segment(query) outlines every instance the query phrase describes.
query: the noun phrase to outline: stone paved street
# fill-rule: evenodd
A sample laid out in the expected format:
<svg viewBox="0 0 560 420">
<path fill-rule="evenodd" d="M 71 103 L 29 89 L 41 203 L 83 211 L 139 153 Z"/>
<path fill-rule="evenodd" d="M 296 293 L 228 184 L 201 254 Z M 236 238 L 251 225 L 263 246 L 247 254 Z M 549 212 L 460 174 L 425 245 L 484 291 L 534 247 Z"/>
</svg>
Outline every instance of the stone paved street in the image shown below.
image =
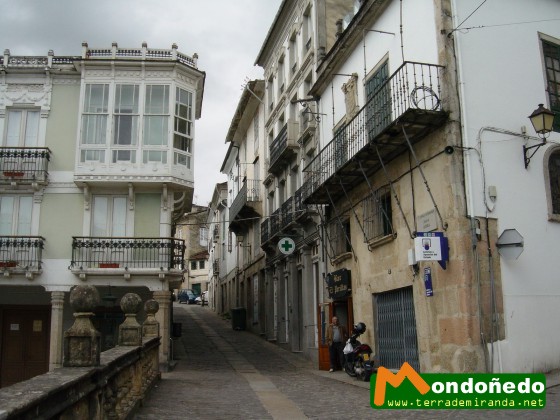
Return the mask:
<svg viewBox="0 0 560 420">
<path fill-rule="evenodd" d="M 526 418 L 551 419 L 560 417 L 560 385 L 547 389 L 547 406 L 545 410 L 525 410 L 521 411 L 499 410 L 476 411 L 428 410 L 375 411 L 369 405 L 369 383 L 361 383 L 340 372 L 329 373 L 319 371 L 302 357 L 279 348 L 248 332 L 232 330 L 230 321 L 225 321 L 213 313 L 209 308 L 196 305 L 181 305 L 174 303 L 175 321 L 182 323 L 182 338 L 174 340 L 176 367 L 170 372 L 162 374 L 162 378 L 135 416 L 137 420 L 148 419 L 342 419 L 396 418 L 400 419 L 467 418 L 479 419 L 496 418 Z"/>
</svg>

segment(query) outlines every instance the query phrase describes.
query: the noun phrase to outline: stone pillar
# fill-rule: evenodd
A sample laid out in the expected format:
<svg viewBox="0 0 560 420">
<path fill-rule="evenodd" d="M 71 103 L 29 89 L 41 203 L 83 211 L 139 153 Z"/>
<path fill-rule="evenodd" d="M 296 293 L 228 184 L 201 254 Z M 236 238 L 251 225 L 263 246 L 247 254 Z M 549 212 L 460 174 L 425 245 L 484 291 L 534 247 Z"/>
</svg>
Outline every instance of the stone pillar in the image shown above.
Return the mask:
<svg viewBox="0 0 560 420">
<path fill-rule="evenodd" d="M 123 323 L 119 327 L 119 335 L 118 346 L 142 346 L 142 327 L 137 321 L 136 317 L 142 306 L 142 301 L 139 295 L 132 293 L 126 293 L 121 299 L 120 306 L 126 317 Z"/>
<path fill-rule="evenodd" d="M 143 324 L 142 331 L 143 337 L 147 338 L 158 337 L 160 331 L 159 327 L 159 323 L 156 319 L 155 315 L 159 309 L 159 305 L 157 301 L 153 299 L 145 301 L 144 308 L 147 315 L 147 318 Z"/>
<path fill-rule="evenodd" d="M 159 324 L 161 343 L 159 349 L 159 359 L 161 366 L 161 370 L 166 371 L 168 370 L 169 362 L 171 360 L 170 347 L 170 321 L 171 323 L 170 315 L 171 293 L 170 291 L 153 291 L 153 297 L 159 305 L 159 309 L 155 316 L 156 319 Z"/>
<path fill-rule="evenodd" d="M 84 285 L 80 285 L 73 288 L 70 294 L 70 305 L 77 311 L 74 313 L 75 321 L 71 328 L 64 333 L 64 357 L 63 366 L 68 367 L 86 367 L 99 366 L 100 362 L 100 333 L 93 327 L 90 317 L 95 314 L 91 311 L 100 304 L 100 299 L 98 291 L 94 286 Z"/>
<path fill-rule="evenodd" d="M 50 334 L 49 367 L 50 371 L 62 366 L 63 358 L 63 314 L 65 293 L 61 291 L 51 292 L 51 321 Z"/>
</svg>

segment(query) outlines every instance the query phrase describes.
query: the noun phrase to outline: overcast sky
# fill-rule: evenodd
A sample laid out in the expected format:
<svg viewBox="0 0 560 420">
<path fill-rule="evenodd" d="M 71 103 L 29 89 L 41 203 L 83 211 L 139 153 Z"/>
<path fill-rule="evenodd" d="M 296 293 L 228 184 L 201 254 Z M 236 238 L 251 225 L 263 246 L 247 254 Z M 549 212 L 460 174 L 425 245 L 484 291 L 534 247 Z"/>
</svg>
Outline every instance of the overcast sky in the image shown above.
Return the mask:
<svg viewBox="0 0 560 420">
<path fill-rule="evenodd" d="M 245 78 L 263 78 L 261 67 L 255 67 L 254 63 L 282 0 L 99 0 L 95 1 L 75 0 L 0 0 L 0 44 L 1 52 L 9 48 L 12 55 L 46 55 L 51 48 L 57 56 L 70 55 L 81 55 L 81 44 L 86 41 L 90 48 L 109 48 L 112 42 L 117 42 L 120 47 L 140 48 L 143 41 L 147 42 L 149 48 L 170 48 L 176 42 L 179 51 L 190 56 L 198 52 L 198 68 L 206 73 L 206 79 L 201 118 L 196 122 L 195 179 L 195 204 L 207 205 L 211 197 L 215 184 L 226 180 L 225 176 L 219 173 L 227 148 L 224 142 L 234 112 L 241 94 Z"/>
</svg>

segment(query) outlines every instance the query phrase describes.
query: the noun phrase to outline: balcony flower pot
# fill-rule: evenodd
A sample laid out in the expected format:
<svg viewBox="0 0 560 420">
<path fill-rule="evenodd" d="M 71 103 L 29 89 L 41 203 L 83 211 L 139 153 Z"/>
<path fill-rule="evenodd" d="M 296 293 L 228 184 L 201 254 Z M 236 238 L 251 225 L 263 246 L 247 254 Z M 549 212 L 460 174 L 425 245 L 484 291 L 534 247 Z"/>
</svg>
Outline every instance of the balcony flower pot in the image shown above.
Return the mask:
<svg viewBox="0 0 560 420">
<path fill-rule="evenodd" d="M 17 261 L 10 260 L 8 261 L 0 261 L 0 268 L 13 268 L 17 266 Z"/>
<path fill-rule="evenodd" d="M 13 177 L 11 178 L 18 177 L 23 177 L 24 173 L 23 171 L 3 171 L 4 176 L 9 177 Z"/>
<path fill-rule="evenodd" d="M 119 263 L 105 262 L 107 263 L 99 263 L 99 268 L 118 268 L 120 267 Z"/>
</svg>

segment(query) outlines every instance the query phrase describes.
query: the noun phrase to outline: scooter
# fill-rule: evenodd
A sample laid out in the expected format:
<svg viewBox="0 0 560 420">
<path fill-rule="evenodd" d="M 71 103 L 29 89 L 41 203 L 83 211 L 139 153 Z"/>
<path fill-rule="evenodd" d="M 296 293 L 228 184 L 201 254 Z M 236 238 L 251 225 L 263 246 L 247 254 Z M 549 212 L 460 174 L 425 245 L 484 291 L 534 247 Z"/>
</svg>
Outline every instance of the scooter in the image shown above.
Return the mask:
<svg viewBox="0 0 560 420">
<path fill-rule="evenodd" d="M 353 326 L 352 334 L 348 340 L 343 351 L 345 356 L 344 370 L 349 375 L 363 381 L 369 381 L 371 375 L 377 372 L 377 368 L 374 357 L 371 356 L 373 352 L 370 346 L 362 343 L 356 339 L 366 331 L 366 327 L 364 323 L 360 322 Z"/>
</svg>

